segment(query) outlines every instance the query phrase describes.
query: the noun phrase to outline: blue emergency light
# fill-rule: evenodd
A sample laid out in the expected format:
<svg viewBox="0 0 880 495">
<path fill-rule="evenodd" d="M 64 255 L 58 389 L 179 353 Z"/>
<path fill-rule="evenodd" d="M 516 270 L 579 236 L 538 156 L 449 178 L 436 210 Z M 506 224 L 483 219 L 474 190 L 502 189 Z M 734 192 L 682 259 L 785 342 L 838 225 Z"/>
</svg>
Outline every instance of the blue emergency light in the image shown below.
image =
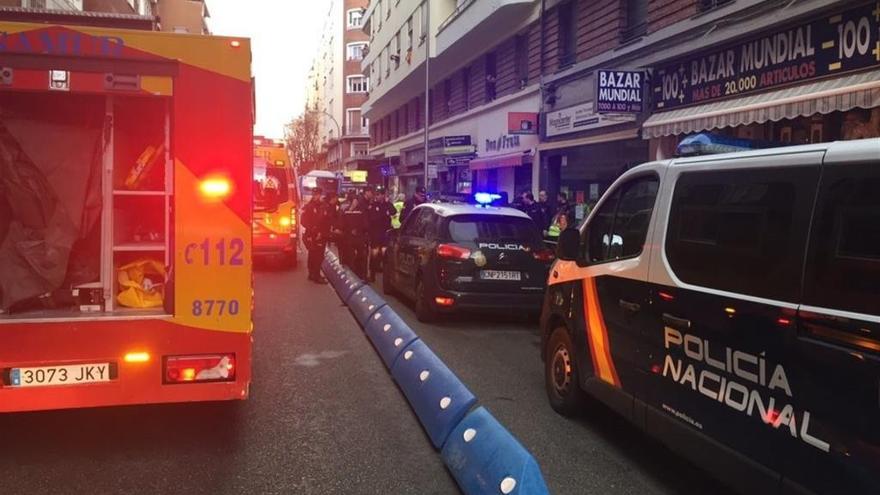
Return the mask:
<svg viewBox="0 0 880 495">
<path fill-rule="evenodd" d="M 474 200 L 477 204 L 482 205 L 490 205 L 503 197 L 500 194 L 483 192 L 479 192 L 474 194 Z"/>
</svg>

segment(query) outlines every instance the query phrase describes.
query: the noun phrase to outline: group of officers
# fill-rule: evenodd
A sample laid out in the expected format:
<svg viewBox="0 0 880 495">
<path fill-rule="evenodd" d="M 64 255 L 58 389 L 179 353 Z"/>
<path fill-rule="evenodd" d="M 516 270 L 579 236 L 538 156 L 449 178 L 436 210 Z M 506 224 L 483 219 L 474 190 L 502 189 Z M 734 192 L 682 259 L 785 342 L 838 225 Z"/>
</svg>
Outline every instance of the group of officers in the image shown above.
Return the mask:
<svg viewBox="0 0 880 495">
<path fill-rule="evenodd" d="M 369 186 L 359 192 L 349 191 L 341 203 L 335 190 L 325 192 L 318 188 L 312 189 L 312 197 L 302 210 L 301 220 L 304 228 L 303 242 L 308 250 L 308 280 L 320 284 L 325 284 L 320 268 L 327 244 L 333 242 L 337 247 L 341 262 L 352 269 L 360 278 L 374 282 L 377 273 L 381 272 L 388 232 L 399 225 L 415 206 L 427 200 L 424 188 L 418 188 L 411 198 L 404 203 L 394 204 L 384 188 Z"/>
<path fill-rule="evenodd" d="M 377 273 L 381 272 L 388 232 L 402 223 L 416 206 L 428 201 L 425 187 L 418 187 L 410 198 L 404 202 L 393 202 L 383 187 L 368 186 L 360 192 L 349 191 L 341 203 L 335 190 L 324 193 L 320 188 L 313 188 L 311 199 L 303 208 L 301 219 L 305 231 L 303 241 L 308 251 L 308 279 L 319 284 L 327 283 L 321 273 L 320 268 L 328 242 L 336 244 L 341 262 L 352 269 L 360 278 L 374 282 Z M 526 213 L 548 239 L 557 238 L 560 232 L 575 224 L 574 212 L 564 192 L 559 192 L 554 205 L 549 204 L 546 191 L 540 191 L 537 202 L 531 192 L 523 191 L 511 205 Z"/>
</svg>

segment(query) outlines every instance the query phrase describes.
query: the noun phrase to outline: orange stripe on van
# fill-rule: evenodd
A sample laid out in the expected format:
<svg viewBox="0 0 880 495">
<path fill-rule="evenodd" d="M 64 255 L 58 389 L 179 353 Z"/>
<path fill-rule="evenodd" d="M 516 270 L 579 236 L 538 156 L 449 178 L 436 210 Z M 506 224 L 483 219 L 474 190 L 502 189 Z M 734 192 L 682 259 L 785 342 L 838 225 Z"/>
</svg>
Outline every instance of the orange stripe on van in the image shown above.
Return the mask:
<svg viewBox="0 0 880 495">
<path fill-rule="evenodd" d="M 586 333 L 593 361 L 595 373 L 601 380 L 620 388 L 620 381 L 610 351 L 610 343 L 601 308 L 594 278 L 588 277 L 583 280 L 584 296 L 584 313 L 586 317 Z"/>
</svg>

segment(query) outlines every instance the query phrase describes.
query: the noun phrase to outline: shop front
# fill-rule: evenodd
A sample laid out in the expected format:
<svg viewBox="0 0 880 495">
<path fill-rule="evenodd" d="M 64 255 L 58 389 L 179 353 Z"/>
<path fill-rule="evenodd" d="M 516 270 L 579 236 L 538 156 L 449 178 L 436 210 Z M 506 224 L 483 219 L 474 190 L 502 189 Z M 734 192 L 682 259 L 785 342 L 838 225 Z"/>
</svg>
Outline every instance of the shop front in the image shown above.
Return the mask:
<svg viewBox="0 0 880 495">
<path fill-rule="evenodd" d="M 507 108 L 501 108 L 479 118 L 480 139 L 477 144 L 477 158 L 471 160 L 467 171 L 472 179 L 474 190 L 497 192 L 506 192 L 512 200 L 516 194 L 532 190 L 532 165 L 538 141 L 538 114 L 534 112 L 511 111 Z M 533 103 L 537 108 L 537 101 L 529 101 L 524 106 L 528 106 Z"/>
<path fill-rule="evenodd" d="M 646 161 L 648 157 L 648 146 L 638 135 L 637 115 L 633 113 L 627 114 L 600 114 L 595 112 L 595 101 L 589 100 L 543 113 L 543 138 L 538 148 L 540 155 L 538 189 L 546 191 L 551 202 L 555 201 L 558 193 L 564 193 L 568 202 L 575 205 L 575 214 L 578 221 L 582 220 L 608 187 L 626 170 Z"/>
<path fill-rule="evenodd" d="M 793 24 L 784 24 L 772 30 L 721 47 L 694 53 L 655 67 L 652 90 L 654 114 L 643 124 L 643 137 L 650 141 L 651 158 L 666 158 L 675 155 L 677 144 L 686 136 L 702 132 L 710 132 L 723 137 L 753 140 L 757 146 L 800 144 L 875 137 L 880 136 L 880 17 L 876 1 L 838 10 Z"/>
</svg>

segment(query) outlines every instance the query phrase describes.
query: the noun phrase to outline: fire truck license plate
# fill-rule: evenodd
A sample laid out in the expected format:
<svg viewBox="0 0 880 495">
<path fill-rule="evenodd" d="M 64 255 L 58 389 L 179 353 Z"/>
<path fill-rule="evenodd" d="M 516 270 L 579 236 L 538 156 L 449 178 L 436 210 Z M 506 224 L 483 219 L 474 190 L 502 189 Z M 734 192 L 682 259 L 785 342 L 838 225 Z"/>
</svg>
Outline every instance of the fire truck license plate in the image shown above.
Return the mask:
<svg viewBox="0 0 880 495">
<path fill-rule="evenodd" d="M 106 382 L 110 381 L 110 363 L 93 363 L 62 366 L 54 366 L 19 368 L 10 369 L 10 382 L 13 387 L 27 387 Z"/>
</svg>

